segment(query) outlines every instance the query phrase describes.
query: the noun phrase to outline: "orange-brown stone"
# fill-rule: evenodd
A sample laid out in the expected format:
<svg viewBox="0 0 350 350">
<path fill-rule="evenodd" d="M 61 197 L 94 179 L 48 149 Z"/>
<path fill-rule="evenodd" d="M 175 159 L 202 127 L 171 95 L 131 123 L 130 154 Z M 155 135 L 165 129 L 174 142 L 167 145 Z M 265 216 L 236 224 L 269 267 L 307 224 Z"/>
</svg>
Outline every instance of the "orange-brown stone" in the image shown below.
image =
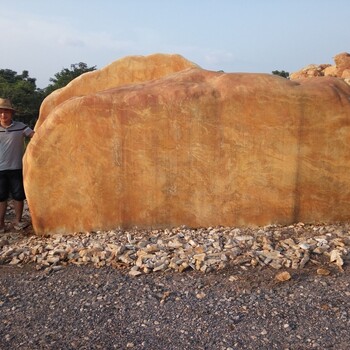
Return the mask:
<svg viewBox="0 0 350 350">
<path fill-rule="evenodd" d="M 350 69 L 350 54 L 345 52 L 339 54 L 334 57 L 335 65 L 325 64 L 315 65 L 317 64 L 311 64 L 296 72 L 290 74 L 290 80 L 296 80 L 306 78 L 312 78 L 318 76 L 331 76 L 341 78 L 345 80 L 348 84 L 348 72 Z"/>
<path fill-rule="evenodd" d="M 41 105 L 39 118 L 36 124 L 36 129 L 40 126 L 55 107 L 72 97 L 77 96 L 83 96 L 112 88 L 134 83 L 139 83 L 156 79 L 166 76 L 175 72 L 181 71 L 188 68 L 193 68 L 198 66 L 179 55 L 161 54 L 154 54 L 147 56 L 129 56 L 113 62 L 102 69 L 83 74 L 72 81 L 68 85 L 61 89 L 56 90 L 45 99 Z"/>
<path fill-rule="evenodd" d="M 24 160 L 25 186 L 34 228 L 38 235 L 136 226 L 144 228 L 186 225 L 191 227 L 225 225 L 262 225 L 280 223 L 350 220 L 350 87 L 340 79 L 329 77 L 318 77 L 297 82 L 266 74 L 216 73 L 193 67 L 150 81 L 124 85 L 67 99 L 49 112 L 28 146 Z"/>
<path fill-rule="evenodd" d="M 347 79 L 350 78 L 350 68 L 348 69 L 343 70 L 341 78 L 342 77 L 343 79 Z"/>
<path fill-rule="evenodd" d="M 350 54 L 346 52 L 345 52 L 335 56 L 334 59 L 337 69 L 338 67 L 339 76 L 341 76 L 344 70 L 349 69 L 350 69 Z"/>
</svg>

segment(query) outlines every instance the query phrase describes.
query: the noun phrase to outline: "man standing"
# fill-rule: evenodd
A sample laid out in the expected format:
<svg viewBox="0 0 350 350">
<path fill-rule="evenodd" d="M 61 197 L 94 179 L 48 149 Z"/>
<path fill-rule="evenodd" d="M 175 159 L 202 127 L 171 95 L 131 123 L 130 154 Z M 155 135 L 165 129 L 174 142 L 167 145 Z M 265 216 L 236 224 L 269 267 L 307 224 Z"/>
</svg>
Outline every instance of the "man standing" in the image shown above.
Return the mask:
<svg viewBox="0 0 350 350">
<path fill-rule="evenodd" d="M 15 111 L 10 100 L 6 99 L 0 98 L 0 233 L 5 232 L 5 217 L 9 195 L 10 193 L 14 201 L 15 216 L 14 227 L 17 230 L 24 228 L 25 224 L 21 222 L 25 196 L 23 184 L 22 167 L 22 159 L 24 151 L 24 141 L 25 137 L 31 138 L 35 132 L 22 122 L 13 121 L 13 116 Z"/>
</svg>

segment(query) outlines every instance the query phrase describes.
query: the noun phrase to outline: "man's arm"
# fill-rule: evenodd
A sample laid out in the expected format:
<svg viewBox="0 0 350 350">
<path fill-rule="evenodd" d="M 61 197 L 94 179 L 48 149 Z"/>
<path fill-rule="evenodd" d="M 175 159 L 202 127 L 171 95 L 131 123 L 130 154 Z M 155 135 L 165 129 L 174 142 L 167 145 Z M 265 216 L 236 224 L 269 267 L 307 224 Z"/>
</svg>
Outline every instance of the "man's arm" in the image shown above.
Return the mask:
<svg viewBox="0 0 350 350">
<path fill-rule="evenodd" d="M 27 127 L 24 131 L 23 133 L 25 137 L 30 138 L 32 138 L 35 132 L 34 130 L 33 130 L 29 127 Z"/>
</svg>

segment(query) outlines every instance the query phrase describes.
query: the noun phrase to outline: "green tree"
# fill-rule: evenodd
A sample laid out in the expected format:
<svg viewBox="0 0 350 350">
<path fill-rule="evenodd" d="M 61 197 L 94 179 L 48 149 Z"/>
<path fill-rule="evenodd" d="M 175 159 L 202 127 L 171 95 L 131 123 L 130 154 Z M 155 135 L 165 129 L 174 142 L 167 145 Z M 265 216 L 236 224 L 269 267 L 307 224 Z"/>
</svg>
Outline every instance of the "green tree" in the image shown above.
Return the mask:
<svg viewBox="0 0 350 350">
<path fill-rule="evenodd" d="M 88 72 L 96 70 L 96 66 L 88 67 L 86 63 L 80 62 L 81 63 L 71 64 L 70 69 L 66 68 L 63 69 L 59 72 L 54 75 L 54 78 L 50 78 L 49 81 L 53 83 L 49 85 L 49 86 L 45 88 L 45 95 L 48 95 L 54 91 L 65 86 L 71 81 L 82 74 Z"/>
<path fill-rule="evenodd" d="M 29 72 L 25 70 L 20 74 L 9 69 L 0 69 L 0 97 L 10 99 L 16 110 L 16 120 L 19 120 L 33 127 L 37 119 L 41 103 L 44 97 L 44 92 L 36 87 L 36 79 L 29 76 Z"/>
<path fill-rule="evenodd" d="M 282 77 L 289 79 L 289 72 L 283 71 L 285 70 L 279 71 L 280 70 L 275 70 L 271 72 L 273 73 L 272 74 L 281 76 Z"/>
</svg>

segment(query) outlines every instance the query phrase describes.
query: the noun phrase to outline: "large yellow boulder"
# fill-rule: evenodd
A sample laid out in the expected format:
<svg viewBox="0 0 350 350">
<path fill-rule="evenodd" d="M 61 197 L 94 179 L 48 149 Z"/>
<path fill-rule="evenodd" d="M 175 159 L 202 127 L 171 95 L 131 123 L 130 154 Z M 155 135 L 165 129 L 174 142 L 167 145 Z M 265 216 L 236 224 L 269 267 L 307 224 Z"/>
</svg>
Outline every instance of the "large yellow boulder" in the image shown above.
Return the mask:
<svg viewBox="0 0 350 350">
<path fill-rule="evenodd" d="M 285 224 L 301 221 L 305 222 L 350 220 L 350 87 L 342 80 L 330 77 L 319 77 L 295 82 L 269 74 L 228 74 L 187 67 L 188 68 L 150 81 L 125 85 L 70 98 L 59 104 L 48 113 L 28 146 L 24 160 L 25 187 L 35 230 L 39 235 L 136 226 L 142 228 L 186 225 L 191 227 L 214 226 Z M 129 58 L 131 71 L 133 58 Z"/>
<path fill-rule="evenodd" d="M 64 88 L 56 90 L 45 99 L 41 105 L 39 118 L 36 125 L 37 130 L 55 107 L 72 97 L 77 96 L 83 96 L 112 88 L 115 88 L 124 85 L 143 82 L 157 79 L 182 70 L 199 66 L 187 60 L 182 56 L 174 54 L 154 54 L 147 56 L 128 56 L 113 62 L 102 69 L 86 73 L 81 75 L 72 81 Z"/>
</svg>

